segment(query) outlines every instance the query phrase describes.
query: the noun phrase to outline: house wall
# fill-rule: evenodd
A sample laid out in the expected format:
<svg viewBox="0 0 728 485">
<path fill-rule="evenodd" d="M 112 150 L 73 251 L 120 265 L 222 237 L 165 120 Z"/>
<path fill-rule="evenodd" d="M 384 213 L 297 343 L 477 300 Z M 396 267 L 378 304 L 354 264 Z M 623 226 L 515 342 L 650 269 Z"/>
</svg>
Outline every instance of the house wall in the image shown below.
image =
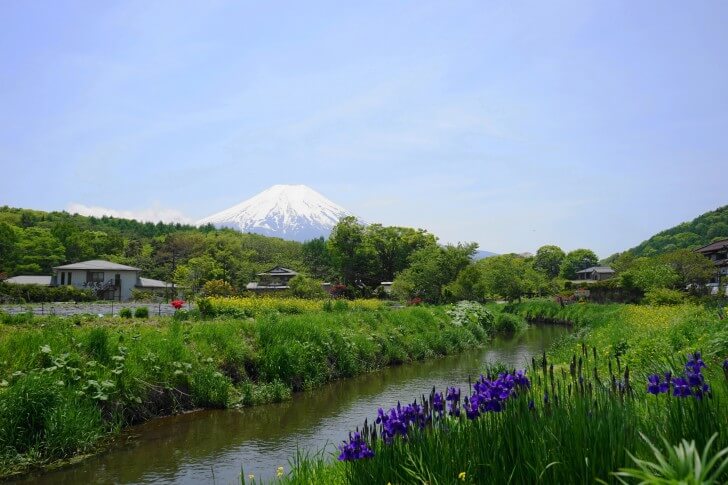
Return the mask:
<svg viewBox="0 0 728 485">
<path fill-rule="evenodd" d="M 103 281 L 115 280 L 115 275 L 119 274 L 121 278 L 121 300 L 124 301 L 131 299 L 131 292 L 137 281 L 137 271 L 121 270 L 123 271 L 115 271 L 103 270 L 104 276 Z M 62 279 L 61 273 L 66 273 L 65 278 L 65 284 L 68 285 L 68 273 L 71 273 L 71 285 L 78 288 L 83 289 L 87 278 L 87 270 L 58 270 L 55 275 L 54 281 L 54 285 L 62 285 Z"/>
</svg>

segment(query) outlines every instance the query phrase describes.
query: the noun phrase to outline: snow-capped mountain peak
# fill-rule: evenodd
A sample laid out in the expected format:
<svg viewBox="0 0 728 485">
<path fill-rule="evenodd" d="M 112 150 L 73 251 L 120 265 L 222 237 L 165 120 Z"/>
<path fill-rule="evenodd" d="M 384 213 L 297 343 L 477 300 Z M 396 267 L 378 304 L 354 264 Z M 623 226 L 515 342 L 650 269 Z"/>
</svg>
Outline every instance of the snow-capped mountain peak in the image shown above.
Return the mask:
<svg viewBox="0 0 728 485">
<path fill-rule="evenodd" d="M 237 230 L 301 241 L 307 240 L 322 236 L 327 237 L 340 218 L 351 215 L 349 211 L 331 201 L 306 185 L 275 185 L 243 202 L 220 212 L 199 220 L 198 225 L 212 224 L 216 227 L 229 227 Z"/>
</svg>

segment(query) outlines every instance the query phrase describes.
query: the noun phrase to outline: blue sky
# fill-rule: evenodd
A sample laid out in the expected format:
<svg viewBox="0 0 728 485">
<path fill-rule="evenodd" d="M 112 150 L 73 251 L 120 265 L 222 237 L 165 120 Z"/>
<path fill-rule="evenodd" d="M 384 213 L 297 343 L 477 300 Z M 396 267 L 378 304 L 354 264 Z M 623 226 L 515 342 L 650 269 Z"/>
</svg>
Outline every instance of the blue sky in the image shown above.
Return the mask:
<svg viewBox="0 0 728 485">
<path fill-rule="evenodd" d="M 477 241 L 483 249 L 499 252 L 535 251 L 542 244 L 592 248 L 601 256 L 633 246 L 658 231 L 728 203 L 728 2 L 611 1 L 607 2 L 225 2 L 76 2 L 11 0 L 0 3 L 0 204 L 49 210 L 81 206 L 127 211 L 145 217 L 184 217 L 194 220 L 233 205 L 276 183 L 305 183 L 368 221 L 428 228 L 444 241 Z"/>
</svg>

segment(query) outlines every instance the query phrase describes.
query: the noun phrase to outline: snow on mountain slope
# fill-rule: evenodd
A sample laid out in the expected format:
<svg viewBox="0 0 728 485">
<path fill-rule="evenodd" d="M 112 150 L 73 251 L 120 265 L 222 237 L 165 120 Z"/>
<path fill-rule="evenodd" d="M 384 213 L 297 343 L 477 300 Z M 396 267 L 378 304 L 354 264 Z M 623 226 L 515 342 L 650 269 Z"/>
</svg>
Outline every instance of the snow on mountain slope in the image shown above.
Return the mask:
<svg viewBox="0 0 728 485">
<path fill-rule="evenodd" d="M 217 227 L 226 227 L 248 232 L 300 241 L 308 240 L 322 236 L 327 237 L 340 218 L 351 215 L 347 210 L 329 200 L 319 193 L 305 185 L 275 185 L 245 201 L 230 208 L 197 221 L 197 225 L 211 224 Z"/>
</svg>

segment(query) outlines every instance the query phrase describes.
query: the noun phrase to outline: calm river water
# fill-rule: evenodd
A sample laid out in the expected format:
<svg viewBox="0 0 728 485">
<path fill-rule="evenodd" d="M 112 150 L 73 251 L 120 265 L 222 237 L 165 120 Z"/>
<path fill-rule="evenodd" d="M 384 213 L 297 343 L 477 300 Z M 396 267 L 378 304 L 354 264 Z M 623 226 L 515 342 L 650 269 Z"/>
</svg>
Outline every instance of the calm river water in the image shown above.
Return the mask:
<svg viewBox="0 0 728 485">
<path fill-rule="evenodd" d="M 568 328 L 557 326 L 533 325 L 521 335 L 496 338 L 484 348 L 445 358 L 390 368 L 374 373 L 334 383 L 311 392 L 297 394 L 288 402 L 238 410 L 203 411 L 159 419 L 133 428 L 123 434 L 118 445 L 108 452 L 71 467 L 38 476 L 27 477 L 24 483 L 59 484 L 104 483 L 173 483 L 194 484 L 199 483 L 240 484 L 241 466 L 245 473 L 268 479 L 274 477 L 277 466 L 289 469 L 288 459 L 295 455 L 296 449 L 316 451 L 328 446 L 330 455 L 336 445 L 367 417 L 371 422 L 380 406 L 386 408 L 428 394 L 434 385 L 440 390 L 449 384 L 467 387 L 468 376 L 478 377 L 485 362 L 501 362 L 517 368 L 525 368 L 531 358 L 567 332 Z"/>
</svg>

